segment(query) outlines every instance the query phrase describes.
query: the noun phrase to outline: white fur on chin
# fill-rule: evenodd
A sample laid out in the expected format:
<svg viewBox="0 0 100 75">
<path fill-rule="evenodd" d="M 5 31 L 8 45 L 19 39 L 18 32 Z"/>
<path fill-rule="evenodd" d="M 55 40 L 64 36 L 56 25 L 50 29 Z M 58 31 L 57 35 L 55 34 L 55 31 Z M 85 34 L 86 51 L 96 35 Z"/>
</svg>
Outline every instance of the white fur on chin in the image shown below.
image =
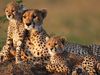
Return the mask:
<svg viewBox="0 0 100 75">
<path fill-rule="evenodd" d="M 34 27 L 33 26 L 32 24 L 29 26 L 25 25 L 25 29 L 30 30 Z"/>
<path fill-rule="evenodd" d="M 14 20 L 13 16 L 7 17 L 9 16 L 6 16 L 9 21 L 14 21 Z"/>
</svg>

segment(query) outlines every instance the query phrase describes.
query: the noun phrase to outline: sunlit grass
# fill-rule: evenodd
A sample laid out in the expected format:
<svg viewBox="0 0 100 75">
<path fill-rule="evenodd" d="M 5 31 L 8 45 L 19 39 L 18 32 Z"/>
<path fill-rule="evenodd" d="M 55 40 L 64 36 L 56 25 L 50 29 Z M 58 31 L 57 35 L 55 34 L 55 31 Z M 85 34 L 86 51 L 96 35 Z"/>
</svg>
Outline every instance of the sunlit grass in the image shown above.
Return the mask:
<svg viewBox="0 0 100 75">
<path fill-rule="evenodd" d="M 0 50 L 1 50 L 4 44 L 4 39 L 5 41 L 4 37 L 2 38 L 0 38 Z"/>
<path fill-rule="evenodd" d="M 83 37 L 80 37 L 76 35 L 72 34 L 68 34 L 67 39 L 69 42 L 77 43 L 80 44 L 84 44 L 84 45 L 92 43 L 92 41 L 90 41 L 87 37 L 87 39 Z"/>
<path fill-rule="evenodd" d="M 94 43 L 92 42 L 99 43 L 100 43 L 100 7 L 99 9 L 100 5 L 100 1 L 88 0 L 83 0 L 85 1 L 79 0 L 61 0 L 63 1 L 59 0 L 16 0 L 16 1 L 20 2 L 24 1 L 22 2 L 27 6 L 29 7 L 27 8 L 46 8 L 48 13 L 46 19 L 44 21 L 44 27 L 46 31 L 51 35 L 49 36 L 58 35 L 65 36 L 69 41 L 77 43 L 85 44 Z M 6 16 L 2 16 L 4 15 L 3 9 L 7 3 L 11 1 L 12 0 L 2 0 L 2 4 L 0 1 L 0 5 L 2 5 L 2 7 L 0 7 L 1 12 L 0 15 L 1 16 L 0 19 L 0 48 L 2 47 L 6 38 L 6 33 L 8 24 L 8 22 L 5 17 Z M 7 23 L 5 23 L 6 21 Z"/>
<path fill-rule="evenodd" d="M 4 22 L 0 22 L 0 51 L 2 47 L 3 46 L 6 39 L 7 33 L 7 29 L 8 21 Z"/>
</svg>

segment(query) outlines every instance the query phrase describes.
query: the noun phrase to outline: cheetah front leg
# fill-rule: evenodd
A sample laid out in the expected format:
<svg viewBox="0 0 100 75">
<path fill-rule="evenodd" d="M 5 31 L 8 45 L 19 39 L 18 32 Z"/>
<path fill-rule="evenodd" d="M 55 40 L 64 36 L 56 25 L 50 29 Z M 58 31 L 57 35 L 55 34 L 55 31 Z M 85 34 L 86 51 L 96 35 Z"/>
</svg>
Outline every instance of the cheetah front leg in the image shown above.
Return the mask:
<svg viewBox="0 0 100 75">
<path fill-rule="evenodd" d="M 22 63 L 21 56 L 21 49 L 22 43 L 20 39 L 17 43 L 16 52 L 16 64 L 21 64 Z"/>
<path fill-rule="evenodd" d="M 12 35 L 13 35 L 12 31 L 12 27 L 8 26 L 7 38 L 6 43 L 3 47 L 0 53 L 0 62 L 2 62 L 6 60 L 8 60 L 10 52 L 10 51 L 13 47 L 13 42 Z"/>
<path fill-rule="evenodd" d="M 27 55 L 26 57 L 25 51 L 23 51 L 25 47 L 25 41 L 26 43 L 25 38 L 26 40 L 25 35 L 26 35 L 25 32 L 27 31 L 21 31 L 21 33 L 18 33 L 19 37 L 17 42 L 16 53 L 16 58 L 15 56 L 16 60 L 16 64 L 22 63 L 22 60 L 24 60 L 22 59 L 27 60 Z M 22 56 L 26 58 L 24 59 L 25 58 L 21 58 Z"/>
<path fill-rule="evenodd" d="M 22 62 L 21 55 L 22 49 L 23 51 L 24 41 L 23 43 L 24 39 L 24 31 L 23 33 L 19 33 L 19 38 L 17 42 L 16 53 L 16 64 L 21 64 Z"/>
<path fill-rule="evenodd" d="M 9 48 L 5 45 L 4 44 L 3 48 L 0 53 L 0 63 L 6 62 L 5 61 L 10 59 L 9 56 L 10 55 L 8 49 Z"/>
</svg>

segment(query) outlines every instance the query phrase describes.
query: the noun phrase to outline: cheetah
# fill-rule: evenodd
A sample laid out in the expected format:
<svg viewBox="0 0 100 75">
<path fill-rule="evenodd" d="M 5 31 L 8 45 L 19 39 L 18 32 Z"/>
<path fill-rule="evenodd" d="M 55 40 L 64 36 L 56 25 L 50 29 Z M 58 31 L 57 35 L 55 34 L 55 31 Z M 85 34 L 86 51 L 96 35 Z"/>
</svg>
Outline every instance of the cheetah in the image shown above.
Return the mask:
<svg viewBox="0 0 100 75">
<path fill-rule="evenodd" d="M 12 51 L 16 50 L 16 56 L 15 54 L 16 59 L 16 63 L 20 63 L 21 61 L 21 51 L 22 43 L 24 36 L 24 30 L 25 32 L 24 26 L 21 19 L 22 19 L 22 14 L 24 10 L 25 10 L 23 5 L 18 4 L 14 2 L 10 2 L 12 3 L 8 3 L 5 9 L 5 12 L 6 16 L 9 21 L 8 29 L 7 34 L 7 39 L 5 44 L 0 53 L 0 60 L 1 62 L 7 60 L 9 55 L 11 54 L 11 49 Z M 14 51 L 13 53 L 15 53 Z"/>
<path fill-rule="evenodd" d="M 99 75 L 100 73 L 100 68 L 98 67 L 100 63 L 100 58 L 99 60 L 100 56 L 100 45 L 95 44 L 92 44 L 88 45 L 84 45 L 87 46 L 89 50 L 88 49 L 89 54 L 83 57 L 84 58 L 81 65 L 78 65 L 82 67 L 80 68 L 79 66 L 77 70 L 76 68 L 76 70 L 72 72 L 72 75 L 76 75 L 80 73 L 77 73 L 78 69 L 79 69 L 83 70 L 81 72 L 81 74 L 86 75 Z"/>
<path fill-rule="evenodd" d="M 72 72 L 72 75 L 76 75 L 80 74 L 85 75 L 98 75 L 99 71 L 98 64 L 99 66 L 99 63 L 96 58 L 95 56 L 87 55 L 88 56 L 84 56 L 83 59 L 82 63 L 77 67 L 77 69 Z M 81 70 L 81 73 L 78 72 Z"/>
<path fill-rule="evenodd" d="M 65 39 L 58 36 L 55 37 L 52 37 L 47 41 L 46 46 L 48 50 L 48 52 L 50 55 L 50 61 L 47 63 L 46 68 L 49 72 L 58 72 L 63 73 L 61 72 L 68 74 L 66 73 L 71 73 L 72 69 L 77 65 L 80 64 L 81 61 L 82 63 L 83 57 L 80 56 L 73 53 L 68 52 L 64 50 L 65 40 Z"/>
<path fill-rule="evenodd" d="M 26 49 L 25 47 L 26 51 L 30 51 L 28 56 L 30 56 L 28 57 L 32 60 L 31 58 L 39 58 L 38 60 L 40 60 L 42 64 L 42 60 L 43 62 L 49 58 L 49 56 L 48 51 L 45 46 L 46 42 L 49 38 L 49 36 L 43 28 L 42 25 L 43 25 L 43 21 L 47 14 L 47 10 L 45 9 L 40 9 L 42 10 L 38 9 L 29 9 L 25 11 L 23 15 L 23 21 L 25 29 L 27 29 L 28 33 L 28 35 L 26 43 Z M 27 53 L 29 52 L 24 52 Z M 37 59 L 33 59 L 35 60 Z"/>
<path fill-rule="evenodd" d="M 93 56 L 95 56 L 95 57 L 97 61 L 96 66 L 95 64 L 96 73 L 99 74 L 100 74 L 100 45 L 96 44 L 91 44 L 87 46 L 91 49 Z"/>
</svg>

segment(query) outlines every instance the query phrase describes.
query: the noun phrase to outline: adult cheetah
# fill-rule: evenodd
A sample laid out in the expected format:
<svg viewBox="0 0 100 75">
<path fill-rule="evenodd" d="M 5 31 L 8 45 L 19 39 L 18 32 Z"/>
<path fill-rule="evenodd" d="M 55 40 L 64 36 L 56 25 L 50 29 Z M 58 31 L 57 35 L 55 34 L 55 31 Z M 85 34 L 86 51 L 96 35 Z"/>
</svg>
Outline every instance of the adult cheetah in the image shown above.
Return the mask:
<svg viewBox="0 0 100 75">
<path fill-rule="evenodd" d="M 30 51 L 30 54 L 29 52 L 25 52 L 25 53 L 29 53 L 29 59 L 33 58 L 32 59 L 32 60 L 36 60 L 38 61 L 36 62 L 41 61 L 41 63 L 47 60 L 49 57 L 48 51 L 46 47 L 45 46 L 46 42 L 49 38 L 49 36 L 46 32 L 42 26 L 43 25 L 43 21 L 45 18 L 47 14 L 47 13 L 46 9 L 40 9 L 42 10 L 36 9 L 29 9 L 25 11 L 23 15 L 23 21 L 25 29 L 27 29 L 28 33 L 26 44 L 26 49 L 25 47 L 26 51 Z"/>
</svg>

